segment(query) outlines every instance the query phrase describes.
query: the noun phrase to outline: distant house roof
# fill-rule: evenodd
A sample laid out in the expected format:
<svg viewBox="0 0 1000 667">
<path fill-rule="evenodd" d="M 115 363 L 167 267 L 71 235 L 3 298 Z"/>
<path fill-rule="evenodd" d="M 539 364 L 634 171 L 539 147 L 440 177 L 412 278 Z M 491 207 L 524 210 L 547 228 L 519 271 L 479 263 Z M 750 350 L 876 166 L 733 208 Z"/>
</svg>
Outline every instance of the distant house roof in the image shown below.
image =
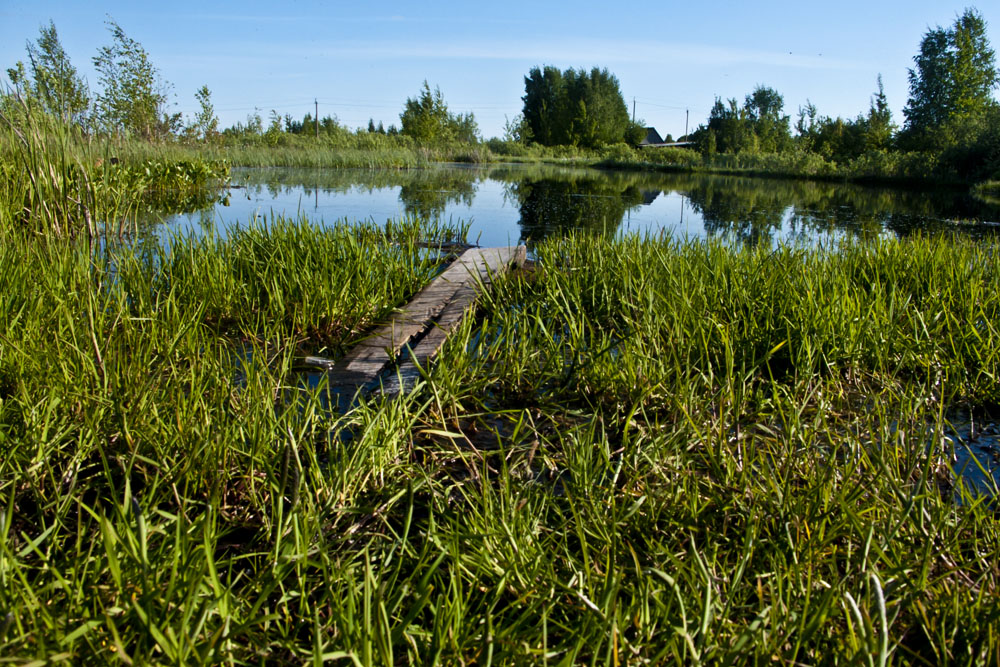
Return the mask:
<svg viewBox="0 0 1000 667">
<path fill-rule="evenodd" d="M 645 128 L 646 135 L 639 143 L 640 146 L 661 144 L 663 143 L 663 139 L 655 129 L 656 128 L 649 127 Z"/>
</svg>

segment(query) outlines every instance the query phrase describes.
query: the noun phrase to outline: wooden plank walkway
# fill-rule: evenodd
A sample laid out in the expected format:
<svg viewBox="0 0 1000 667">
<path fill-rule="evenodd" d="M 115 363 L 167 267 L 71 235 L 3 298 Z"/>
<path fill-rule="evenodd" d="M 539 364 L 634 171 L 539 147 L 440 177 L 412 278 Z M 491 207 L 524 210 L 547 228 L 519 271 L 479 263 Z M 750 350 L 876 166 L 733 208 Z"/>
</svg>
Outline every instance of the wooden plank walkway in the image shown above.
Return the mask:
<svg viewBox="0 0 1000 667">
<path fill-rule="evenodd" d="M 327 372 L 329 392 L 337 395 L 336 402 L 343 406 L 352 401 L 359 391 L 381 390 L 384 394 L 395 395 L 404 392 L 419 379 L 419 367 L 425 367 L 441 347 L 449 334 L 457 328 L 482 289 L 489 286 L 493 278 L 515 265 L 521 266 L 526 258 L 526 247 L 474 248 L 466 250 L 447 268 L 400 310 L 395 312 L 389 322 L 355 347 L 337 362 L 315 357 L 306 357 L 305 365 L 321 368 Z"/>
</svg>

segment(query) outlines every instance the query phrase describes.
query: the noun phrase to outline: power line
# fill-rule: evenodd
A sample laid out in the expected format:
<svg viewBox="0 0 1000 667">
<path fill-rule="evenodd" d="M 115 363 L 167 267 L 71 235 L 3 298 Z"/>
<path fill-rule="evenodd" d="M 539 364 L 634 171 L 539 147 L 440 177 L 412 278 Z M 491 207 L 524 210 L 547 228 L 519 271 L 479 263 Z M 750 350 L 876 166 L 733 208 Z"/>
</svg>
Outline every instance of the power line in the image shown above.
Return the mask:
<svg viewBox="0 0 1000 667">
<path fill-rule="evenodd" d="M 638 102 L 645 106 L 649 106 L 677 110 L 686 110 L 693 109 L 697 111 L 710 111 L 710 108 L 706 107 L 701 107 L 698 105 L 685 105 L 681 106 L 661 104 L 645 100 L 642 98 L 636 98 Z"/>
</svg>

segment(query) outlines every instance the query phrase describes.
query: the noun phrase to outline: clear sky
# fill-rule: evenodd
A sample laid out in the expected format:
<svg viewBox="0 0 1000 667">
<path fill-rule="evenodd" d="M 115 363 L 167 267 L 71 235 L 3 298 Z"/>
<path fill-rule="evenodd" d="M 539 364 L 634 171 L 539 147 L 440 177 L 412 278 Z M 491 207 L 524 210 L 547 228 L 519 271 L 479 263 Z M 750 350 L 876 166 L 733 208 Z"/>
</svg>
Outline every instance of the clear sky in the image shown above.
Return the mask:
<svg viewBox="0 0 1000 667">
<path fill-rule="evenodd" d="M 367 126 L 368 119 L 398 124 L 405 98 L 416 96 L 424 80 L 440 88 L 452 112 L 474 112 L 484 137 L 502 135 L 504 120 L 520 112 L 524 76 L 533 65 L 585 68 L 606 67 L 618 77 L 629 107 L 636 99 L 636 115 L 665 134 L 682 135 L 688 108 L 692 128 L 704 121 L 716 96 L 741 100 L 758 84 L 770 85 L 785 97 L 785 112 L 795 118 L 799 106 L 811 99 L 823 115 L 851 117 L 866 111 L 880 72 L 897 123 L 907 97 L 907 70 L 927 28 L 950 25 L 967 4 L 936 0 L 843 0 L 838 3 L 746 1 L 680 2 L 474 2 L 243 2 L 141 1 L 0 0 L 0 71 L 26 59 L 25 41 L 37 39 L 39 27 L 52 19 L 70 59 L 94 89 L 99 83 L 91 58 L 111 39 L 104 22 L 109 15 L 149 52 L 163 79 L 171 84 L 174 110 L 191 116 L 197 109 L 194 92 L 207 84 L 223 127 L 244 119 L 257 108 L 266 121 L 272 109 L 300 119 L 318 98 L 320 115 L 332 114 L 349 127 Z M 1000 48 L 1000 2 L 992 0 L 976 5 L 987 21 L 991 45 Z"/>
</svg>

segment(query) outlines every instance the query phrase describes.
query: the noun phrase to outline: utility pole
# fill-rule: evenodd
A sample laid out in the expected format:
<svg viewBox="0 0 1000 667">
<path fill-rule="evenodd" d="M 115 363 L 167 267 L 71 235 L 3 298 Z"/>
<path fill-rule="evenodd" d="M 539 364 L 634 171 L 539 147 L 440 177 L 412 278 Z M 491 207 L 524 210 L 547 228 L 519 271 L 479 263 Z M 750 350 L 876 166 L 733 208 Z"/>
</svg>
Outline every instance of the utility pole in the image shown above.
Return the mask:
<svg viewBox="0 0 1000 667">
<path fill-rule="evenodd" d="M 686 110 L 685 131 L 684 136 L 684 140 L 688 142 L 688 129 L 689 111 L 687 108 Z"/>
<path fill-rule="evenodd" d="M 633 125 L 635 123 L 636 105 L 635 99 L 633 96 L 633 108 L 632 121 Z"/>
<path fill-rule="evenodd" d="M 318 99 L 314 97 L 315 109 L 315 116 L 314 120 L 315 132 L 315 136 L 318 140 L 319 133 L 318 122 Z"/>
</svg>

